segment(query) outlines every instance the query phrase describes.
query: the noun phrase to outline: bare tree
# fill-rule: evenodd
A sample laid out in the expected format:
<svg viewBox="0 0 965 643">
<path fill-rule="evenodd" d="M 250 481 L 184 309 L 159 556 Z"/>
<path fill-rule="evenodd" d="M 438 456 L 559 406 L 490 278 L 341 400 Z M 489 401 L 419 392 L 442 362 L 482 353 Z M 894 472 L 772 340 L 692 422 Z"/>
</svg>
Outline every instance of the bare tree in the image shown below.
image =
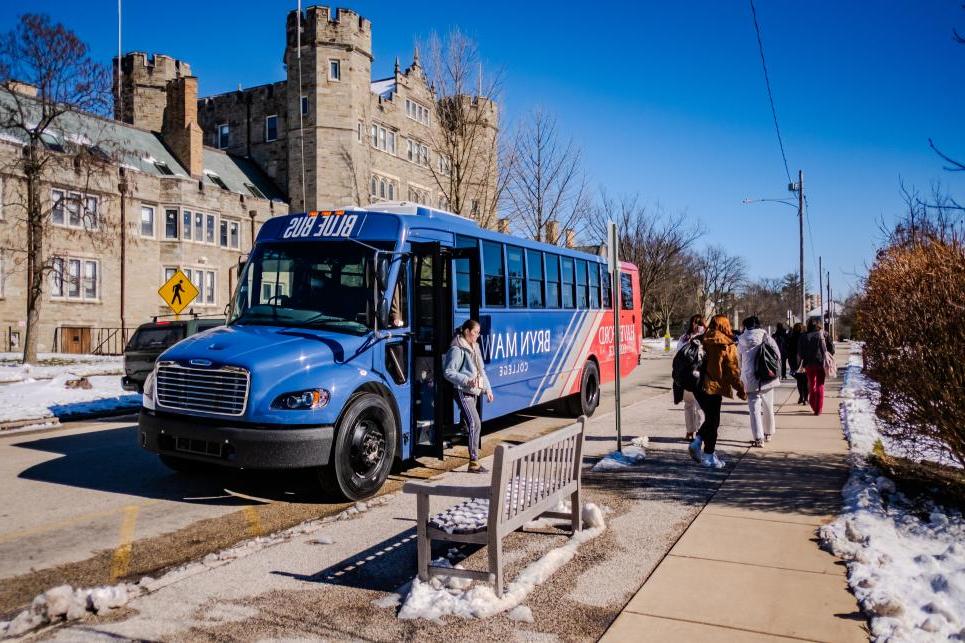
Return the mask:
<svg viewBox="0 0 965 643">
<path fill-rule="evenodd" d="M 681 267 L 680 262 L 703 233 L 701 226 L 684 212 L 669 214 L 658 205 L 650 209 L 640 203 L 639 195 L 626 195 L 615 199 L 602 190 L 592 221 L 594 237 L 601 240 L 606 239 L 606 225 L 611 221 L 617 224 L 619 236 L 619 252 L 621 260 L 631 262 L 638 267 L 642 298 L 645 307 L 651 299 L 650 294 L 658 285 L 670 280 L 674 270 Z"/>
<path fill-rule="evenodd" d="M 107 114 L 110 103 L 110 72 L 90 57 L 87 45 L 62 24 L 53 24 L 47 16 L 25 14 L 15 28 L 0 39 L 0 131 L 22 145 L 21 153 L 16 155 L 4 169 L 21 179 L 25 188 L 10 206 L 25 229 L 25 247 L 12 248 L 16 264 L 25 266 L 27 280 L 26 321 L 23 358 L 25 362 L 35 362 L 37 355 L 37 328 L 46 280 L 55 269 L 60 270 L 47 246 L 53 212 L 79 218 L 81 233 L 104 235 L 104 222 L 84 198 L 79 203 L 66 196 L 48 200 L 43 186 L 52 184 L 55 176 L 71 173 L 73 185 L 84 186 L 108 168 L 114 151 L 92 128 L 78 134 L 76 112 Z"/>
<path fill-rule="evenodd" d="M 643 303 L 643 317 L 649 333 L 670 332 L 675 323 L 690 316 L 696 311 L 690 309 L 699 287 L 697 264 L 697 256 L 688 251 L 677 255 L 668 263 L 664 276 L 651 287 Z"/>
<path fill-rule="evenodd" d="M 707 248 L 700 254 L 697 268 L 700 285 L 699 308 L 707 314 L 726 314 L 732 311 L 738 292 L 746 280 L 746 262 L 742 257 L 728 254 L 723 247 L 714 245 Z"/>
<path fill-rule="evenodd" d="M 508 169 L 507 196 L 507 212 L 512 223 L 518 231 L 535 240 L 562 243 L 565 239 L 547 240 L 546 227 L 549 222 L 556 222 L 561 230 L 571 230 L 578 236 L 584 232 L 590 223 L 591 215 L 590 189 L 582 164 L 582 152 L 572 139 L 562 139 L 554 116 L 541 108 L 535 108 L 524 120 L 515 136 L 513 162 Z"/>
<path fill-rule="evenodd" d="M 437 127 L 433 129 L 431 144 L 437 157 L 428 165 L 436 184 L 452 211 L 477 218 L 485 227 L 493 227 L 501 196 L 506 184 L 506 174 L 500 170 L 503 152 L 498 124 L 501 73 L 490 71 L 484 78 L 483 67 L 476 42 L 455 27 L 444 38 L 433 32 L 424 46 L 427 52 L 425 75 L 436 100 Z"/>
</svg>

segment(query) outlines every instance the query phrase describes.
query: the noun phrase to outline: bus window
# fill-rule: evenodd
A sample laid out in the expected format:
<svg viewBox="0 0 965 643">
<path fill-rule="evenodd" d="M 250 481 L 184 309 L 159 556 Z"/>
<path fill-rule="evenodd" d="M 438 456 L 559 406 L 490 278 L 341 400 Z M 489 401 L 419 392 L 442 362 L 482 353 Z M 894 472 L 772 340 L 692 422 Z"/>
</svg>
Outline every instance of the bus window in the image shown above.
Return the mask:
<svg viewBox="0 0 965 643">
<path fill-rule="evenodd" d="M 467 259 L 456 259 L 455 262 L 457 301 L 457 308 L 462 309 L 468 309 L 470 305 L 471 295 L 470 282 L 471 278 L 470 269 L 470 261 Z M 466 247 L 473 248 L 477 248 L 477 240 L 467 237 L 456 235 L 456 246 L 460 248 Z"/>
<path fill-rule="evenodd" d="M 505 272 L 503 262 L 502 244 L 487 241 L 483 241 L 482 245 L 483 255 L 483 266 L 485 293 L 485 306 L 490 307 L 502 307 L 506 306 Z"/>
<path fill-rule="evenodd" d="M 574 308 L 574 265 L 573 258 L 561 258 L 561 274 L 562 278 L 561 297 L 563 308 Z"/>
<path fill-rule="evenodd" d="M 601 285 L 602 307 L 606 309 L 612 309 L 612 298 L 611 294 L 612 280 L 612 275 L 605 266 L 601 266 Z"/>
<path fill-rule="evenodd" d="M 632 281 L 630 275 L 626 273 L 621 273 L 621 308 L 624 310 L 633 310 L 633 305 Z"/>
<path fill-rule="evenodd" d="M 527 263 L 528 281 L 527 295 L 528 293 L 528 306 L 531 308 L 544 308 L 545 301 L 543 290 L 543 260 L 542 253 L 538 251 L 528 250 L 526 252 Z"/>
<path fill-rule="evenodd" d="M 576 307 L 580 309 L 584 309 L 588 308 L 587 277 L 587 264 L 585 260 L 576 260 Z"/>
<path fill-rule="evenodd" d="M 546 254 L 546 304 L 547 308 L 560 308 L 560 280 L 559 257 L 551 254 Z"/>
<path fill-rule="evenodd" d="M 588 269 L 589 279 L 589 308 L 600 308 L 600 282 L 599 265 L 591 262 Z"/>
<path fill-rule="evenodd" d="M 512 246 L 507 246 L 506 250 L 509 293 L 509 303 L 510 307 L 521 308 L 526 306 L 525 286 L 523 262 L 523 249 Z"/>
</svg>

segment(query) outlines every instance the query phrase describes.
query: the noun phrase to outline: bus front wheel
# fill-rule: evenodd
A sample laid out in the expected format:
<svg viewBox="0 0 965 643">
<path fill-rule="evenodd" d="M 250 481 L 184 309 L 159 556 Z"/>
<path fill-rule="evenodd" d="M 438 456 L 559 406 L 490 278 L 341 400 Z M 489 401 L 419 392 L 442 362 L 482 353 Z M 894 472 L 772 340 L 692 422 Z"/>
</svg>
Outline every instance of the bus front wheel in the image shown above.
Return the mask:
<svg viewBox="0 0 965 643">
<path fill-rule="evenodd" d="M 393 412 L 386 400 L 375 393 L 361 393 L 352 398 L 337 424 L 335 439 L 329 464 L 321 469 L 321 481 L 326 490 L 351 500 L 361 500 L 375 494 L 387 479 L 396 451 L 396 425 Z"/>
<path fill-rule="evenodd" d="M 599 370 L 595 362 L 588 360 L 584 365 L 582 372 L 579 392 L 570 396 L 568 400 L 570 413 L 576 416 L 582 415 L 589 417 L 593 415 L 600 402 L 600 381 Z"/>
</svg>

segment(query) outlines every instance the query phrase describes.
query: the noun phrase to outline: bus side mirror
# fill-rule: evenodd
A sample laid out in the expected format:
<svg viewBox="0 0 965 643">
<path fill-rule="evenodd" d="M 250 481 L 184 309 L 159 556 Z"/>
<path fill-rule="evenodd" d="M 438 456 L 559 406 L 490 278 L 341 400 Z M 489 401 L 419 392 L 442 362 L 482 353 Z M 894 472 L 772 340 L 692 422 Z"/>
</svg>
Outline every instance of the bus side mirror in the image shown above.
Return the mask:
<svg viewBox="0 0 965 643">
<path fill-rule="evenodd" d="M 389 269 L 391 257 L 383 256 L 379 256 L 377 260 L 376 273 L 379 289 L 384 290 L 389 278 Z"/>
<path fill-rule="evenodd" d="M 387 328 L 391 325 L 389 320 L 390 314 L 391 300 L 384 296 L 380 298 L 377 312 L 378 320 L 378 324 L 380 328 Z"/>
</svg>

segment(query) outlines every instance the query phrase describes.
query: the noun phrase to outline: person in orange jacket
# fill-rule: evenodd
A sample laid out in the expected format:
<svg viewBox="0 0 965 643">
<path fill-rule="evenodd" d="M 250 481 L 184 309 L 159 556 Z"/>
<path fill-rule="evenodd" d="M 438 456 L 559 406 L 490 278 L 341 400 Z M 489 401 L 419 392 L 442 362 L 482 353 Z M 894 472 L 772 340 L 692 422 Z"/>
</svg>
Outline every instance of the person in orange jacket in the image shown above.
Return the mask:
<svg viewBox="0 0 965 643">
<path fill-rule="evenodd" d="M 742 401 L 747 399 L 743 386 L 737 348 L 729 320 L 726 315 L 718 315 L 713 317 L 701 340 L 705 351 L 704 370 L 702 381 L 695 395 L 704 415 L 704 420 L 696 436 L 689 446 L 689 453 L 695 461 L 708 468 L 721 469 L 726 463 L 716 455 L 715 450 L 720 422 L 720 414 L 723 397 L 733 398 L 735 392 Z"/>
</svg>

